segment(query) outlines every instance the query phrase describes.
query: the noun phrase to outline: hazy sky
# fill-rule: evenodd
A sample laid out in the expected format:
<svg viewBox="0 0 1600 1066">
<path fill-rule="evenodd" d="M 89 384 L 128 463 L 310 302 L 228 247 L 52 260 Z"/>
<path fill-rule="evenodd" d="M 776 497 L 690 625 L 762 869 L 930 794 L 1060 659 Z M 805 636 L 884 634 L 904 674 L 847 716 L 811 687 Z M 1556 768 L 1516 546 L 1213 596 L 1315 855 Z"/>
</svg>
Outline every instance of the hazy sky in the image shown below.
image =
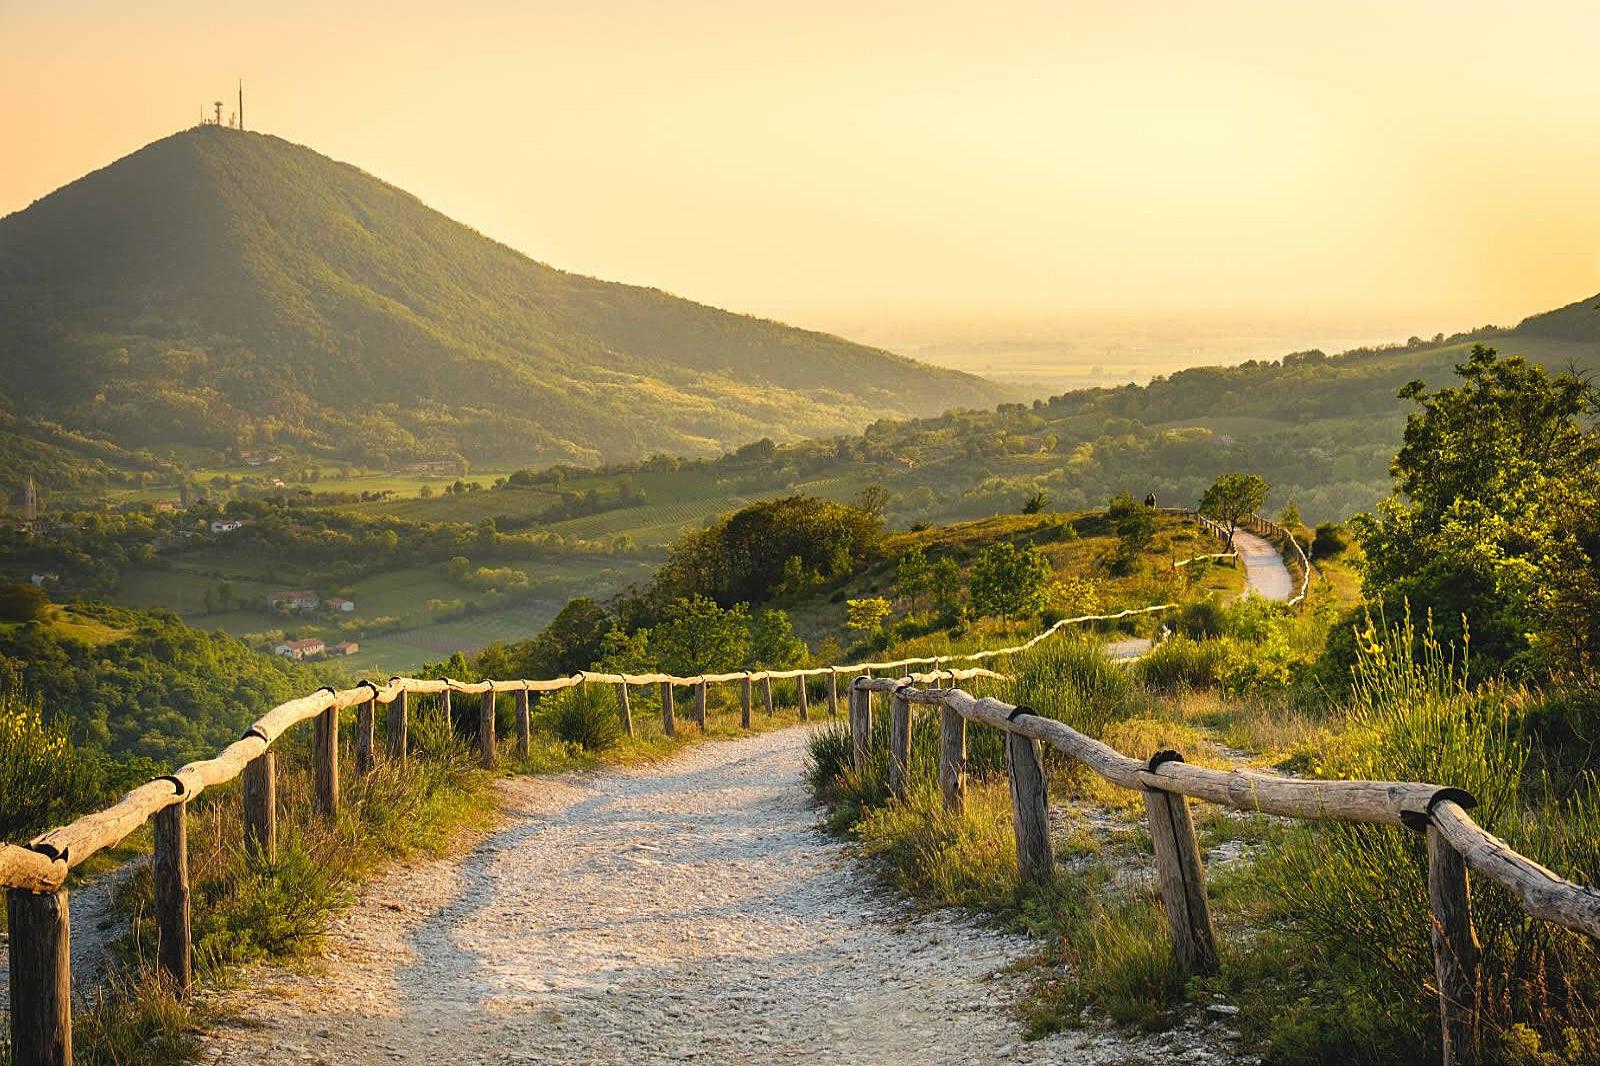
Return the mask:
<svg viewBox="0 0 1600 1066">
<path fill-rule="evenodd" d="M 70 179 L 194 121 L 243 76 L 248 124 L 356 164 L 538 259 L 588 274 L 652 284 L 707 302 L 819 326 L 874 331 L 875 323 L 1020 321 L 1142 311 L 1304 321 L 1357 330 L 1382 322 L 1446 330 L 1517 317 L 1600 291 L 1600 4 L 1575 2 L 1047 2 L 570 2 L 136 4 L 0 0 L 0 212 L 15 210 Z"/>
</svg>

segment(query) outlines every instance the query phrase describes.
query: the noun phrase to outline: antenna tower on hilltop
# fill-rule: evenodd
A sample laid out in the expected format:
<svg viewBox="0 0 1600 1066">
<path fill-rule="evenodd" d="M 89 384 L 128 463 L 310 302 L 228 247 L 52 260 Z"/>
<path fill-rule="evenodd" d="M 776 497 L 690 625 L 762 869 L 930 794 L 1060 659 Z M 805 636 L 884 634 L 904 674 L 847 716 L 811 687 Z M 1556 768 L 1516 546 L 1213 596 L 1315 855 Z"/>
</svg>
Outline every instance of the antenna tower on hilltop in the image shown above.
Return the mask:
<svg viewBox="0 0 1600 1066">
<path fill-rule="evenodd" d="M 237 113 L 238 123 L 238 129 L 242 132 L 245 128 L 242 87 L 242 80 L 240 80 L 238 86 L 238 109 Z"/>
<path fill-rule="evenodd" d="M 222 124 L 221 117 L 223 102 L 219 100 L 213 102 L 214 112 L 214 124 L 220 127 Z"/>
</svg>

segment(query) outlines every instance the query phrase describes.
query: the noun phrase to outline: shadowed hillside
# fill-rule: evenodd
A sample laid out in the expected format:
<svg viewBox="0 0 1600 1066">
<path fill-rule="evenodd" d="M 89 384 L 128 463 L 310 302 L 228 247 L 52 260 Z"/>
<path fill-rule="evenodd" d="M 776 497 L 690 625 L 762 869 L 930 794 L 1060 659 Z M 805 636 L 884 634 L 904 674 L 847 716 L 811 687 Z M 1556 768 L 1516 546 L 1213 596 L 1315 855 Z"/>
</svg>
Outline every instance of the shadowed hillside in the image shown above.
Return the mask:
<svg viewBox="0 0 1600 1066">
<path fill-rule="evenodd" d="M 992 404 L 1002 392 L 987 383 L 821 334 L 706 307 L 655 290 L 600 281 L 546 267 L 433 211 L 408 194 L 353 168 L 272 136 L 200 126 L 162 139 L 0 221 L 0 380 L 11 408 L 140 450 L 192 444 L 211 449 L 289 443 L 373 464 L 464 456 L 476 462 L 632 458 L 654 451 L 703 454 L 765 435 L 815 435 L 851 429 L 882 415 L 936 412 L 954 404 Z"/>
</svg>

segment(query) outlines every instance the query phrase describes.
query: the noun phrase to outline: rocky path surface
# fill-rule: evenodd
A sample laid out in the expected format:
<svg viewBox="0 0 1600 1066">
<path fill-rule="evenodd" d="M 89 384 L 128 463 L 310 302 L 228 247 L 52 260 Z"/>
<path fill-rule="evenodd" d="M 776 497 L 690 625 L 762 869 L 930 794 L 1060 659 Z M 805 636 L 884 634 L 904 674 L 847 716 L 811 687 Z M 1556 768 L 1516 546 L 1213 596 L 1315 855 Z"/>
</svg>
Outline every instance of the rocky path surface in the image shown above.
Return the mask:
<svg viewBox="0 0 1600 1066">
<path fill-rule="evenodd" d="M 463 857 L 401 868 L 374 883 L 335 926 L 329 958 L 307 973 L 259 967 L 223 997 L 238 1016 L 206 1039 L 213 1063 L 747 1063 L 1054 1063 L 1227 1062 L 1213 1027 L 1128 1039 L 1092 1029 L 1025 1043 L 1011 1010 L 1024 980 L 1001 971 L 1033 949 L 1025 939 L 972 925 L 949 914 L 916 914 L 874 886 L 864 866 L 818 830 L 802 779 L 805 727 L 699 746 L 652 767 L 501 782 L 505 822 Z"/>
<path fill-rule="evenodd" d="M 1239 552 L 1246 569 L 1247 594 L 1255 594 L 1274 601 L 1286 601 L 1292 597 L 1296 588 L 1294 579 L 1277 548 L 1269 540 L 1241 529 L 1234 532 L 1234 546 Z"/>
</svg>

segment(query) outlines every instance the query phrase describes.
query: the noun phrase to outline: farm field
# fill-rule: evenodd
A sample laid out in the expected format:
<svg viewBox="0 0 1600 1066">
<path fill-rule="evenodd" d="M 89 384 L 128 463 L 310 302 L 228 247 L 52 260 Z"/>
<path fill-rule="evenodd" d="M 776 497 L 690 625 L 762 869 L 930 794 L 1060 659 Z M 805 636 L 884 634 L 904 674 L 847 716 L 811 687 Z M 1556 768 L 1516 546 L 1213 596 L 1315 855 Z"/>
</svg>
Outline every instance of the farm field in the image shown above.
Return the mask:
<svg viewBox="0 0 1600 1066">
<path fill-rule="evenodd" d="M 529 576 L 529 590 L 500 605 L 467 607 L 465 612 L 435 619 L 428 609 L 429 600 L 468 605 L 485 594 L 449 579 L 438 567 L 411 567 L 365 577 L 332 590 L 303 575 L 297 580 L 268 581 L 246 577 L 236 570 L 225 572 L 243 609 L 206 611 L 205 594 L 220 584 L 215 560 L 185 560 L 169 569 L 132 570 L 125 574 L 115 600 L 129 605 L 172 609 L 195 627 L 254 637 L 275 632 L 291 637 L 318 636 L 328 641 L 355 640 L 362 646 L 359 654 L 338 661 L 355 670 L 403 671 L 459 651 L 473 651 L 493 641 L 527 638 L 537 632 L 575 595 L 607 596 L 633 583 L 647 579 L 654 565 L 647 561 L 575 554 L 569 558 L 509 564 Z M 269 591 L 308 586 L 322 596 L 338 593 L 355 601 L 355 612 L 279 614 L 259 606 Z M 361 629 L 381 618 L 389 632 L 362 633 Z"/>
</svg>

